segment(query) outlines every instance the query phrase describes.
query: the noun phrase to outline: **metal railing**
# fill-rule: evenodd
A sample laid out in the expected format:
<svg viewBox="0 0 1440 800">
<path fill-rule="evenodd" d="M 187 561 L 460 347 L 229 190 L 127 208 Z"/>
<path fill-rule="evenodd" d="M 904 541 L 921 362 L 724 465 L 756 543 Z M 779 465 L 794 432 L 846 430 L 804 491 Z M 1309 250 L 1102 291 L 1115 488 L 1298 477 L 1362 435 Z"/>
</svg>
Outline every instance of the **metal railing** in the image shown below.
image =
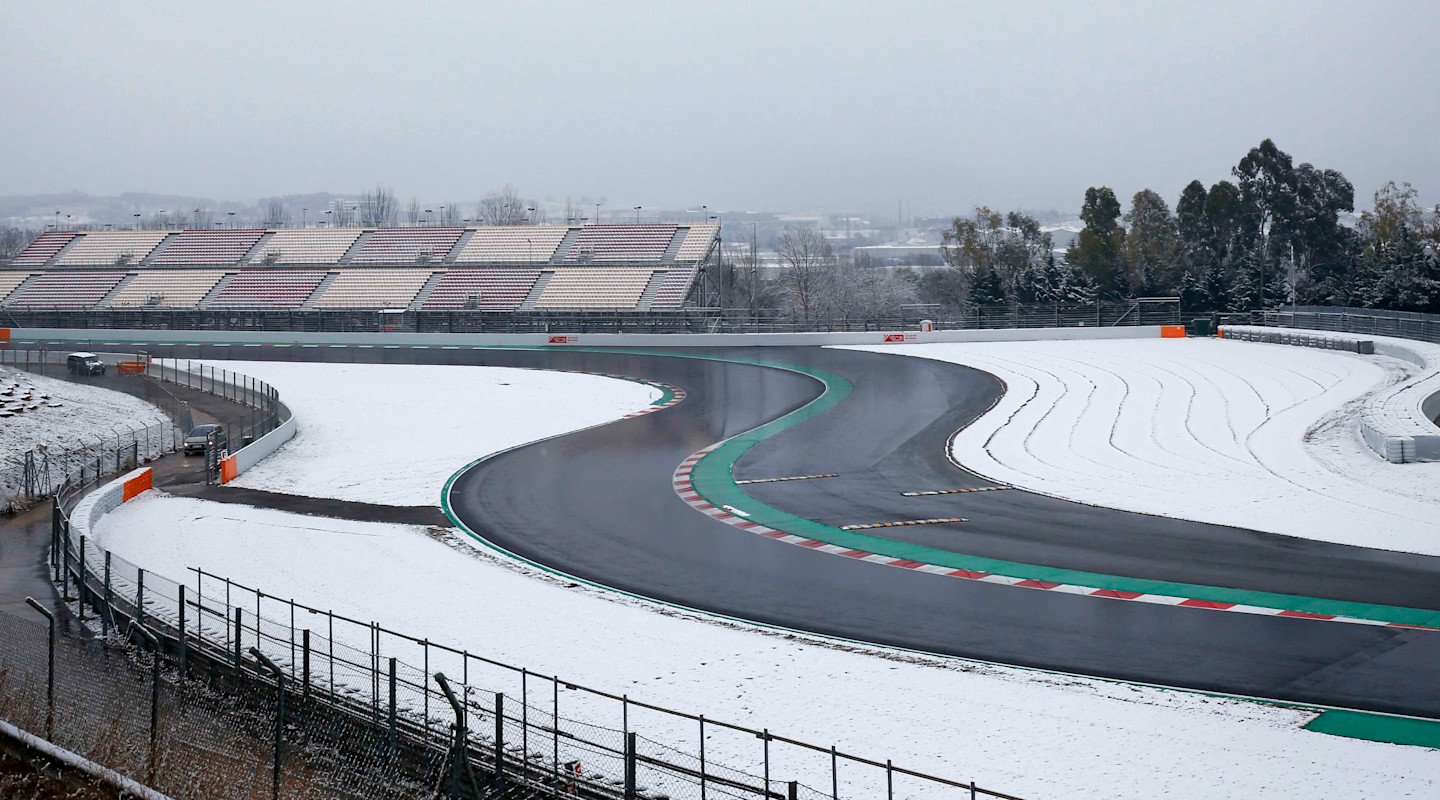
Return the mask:
<svg viewBox="0 0 1440 800">
<path fill-rule="evenodd" d="M 1440 315 L 1342 307 L 1300 307 L 1295 309 L 1279 309 L 1260 313 L 1258 323 L 1277 327 L 1302 328 L 1368 335 L 1397 337 L 1440 344 Z"/>
<path fill-rule="evenodd" d="M 280 597 L 196 569 L 184 584 L 148 571 L 72 533 L 69 510 L 87 487 L 78 481 L 66 486 L 55 499 L 53 569 L 63 592 L 76 599 L 77 614 L 97 616 L 103 634 L 132 623 L 153 632 L 181 675 L 222 672 L 247 686 L 263 685 L 318 715 L 332 715 L 365 732 L 364 741 L 381 743 L 387 752 L 411 752 L 412 779 L 421 783 L 438 781 L 457 797 L 491 796 L 497 787 L 523 788 L 531 796 L 573 796 L 597 798 L 720 798 L 755 799 L 871 797 L 896 798 L 1014 798 L 1007 794 L 754 728 L 680 711 L 584 685 Z M 467 775 L 480 789 L 467 789 Z"/>
<path fill-rule="evenodd" d="M 511 312 L 468 310 L 406 310 L 398 313 L 356 310 L 244 310 L 172 309 L 136 310 L 9 309 L 15 327 L 40 328 L 326 332 L 513 333 L 711 333 L 876 331 L 914 329 L 922 319 L 930 319 L 938 330 L 1179 324 L 1182 314 L 1177 298 L 1145 298 L 1119 302 L 975 306 L 960 314 L 926 316 L 912 313 L 874 318 L 841 317 L 796 321 L 773 313 L 754 315 L 743 309 L 695 308 L 673 311 Z"/>
<path fill-rule="evenodd" d="M 42 443 L 22 453 L 6 454 L 0 464 L 0 510 L 14 510 L 53 495 L 66 478 L 121 474 L 179 449 L 192 420 L 189 404 L 166 390 L 150 396 L 146 401 L 158 406 L 164 418 L 140 426 L 119 422 L 109 434 L 78 433 L 68 442 Z M 249 408 L 254 412 L 239 421 L 222 421 L 229 447 L 233 451 L 273 430 L 289 415 L 275 389 L 266 383 L 242 374 L 191 361 L 145 359 L 127 354 L 101 353 L 101 357 L 112 365 L 125 360 L 145 361 L 144 378 L 209 394 Z M 65 373 L 66 353 L 39 348 L 0 348 L 0 364 L 42 376 Z"/>
</svg>

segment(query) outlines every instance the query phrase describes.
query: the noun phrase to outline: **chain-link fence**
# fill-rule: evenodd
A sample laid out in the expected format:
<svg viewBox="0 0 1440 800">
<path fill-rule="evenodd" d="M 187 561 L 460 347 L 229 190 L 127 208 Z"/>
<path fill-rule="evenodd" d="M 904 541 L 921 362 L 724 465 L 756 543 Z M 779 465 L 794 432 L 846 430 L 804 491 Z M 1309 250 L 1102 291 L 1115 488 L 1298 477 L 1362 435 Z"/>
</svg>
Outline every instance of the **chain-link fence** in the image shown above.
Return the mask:
<svg viewBox="0 0 1440 800">
<path fill-rule="evenodd" d="M 1440 315 L 1353 308 L 1300 307 L 1292 310 L 1283 309 L 1261 312 L 1258 324 L 1292 328 L 1299 328 L 1411 339 L 1440 344 Z"/>
<path fill-rule="evenodd" d="M 777 314 L 753 314 L 745 309 L 695 308 L 665 312 L 607 311 L 575 312 L 527 312 L 460 310 L 371 311 L 342 309 L 250 310 L 139 310 L 9 309 L 14 327 L 45 328 L 331 332 L 513 333 L 705 333 L 889 331 L 913 328 L 923 320 L 931 320 L 939 330 L 1179 324 L 1182 315 L 1178 298 L 1140 298 L 1114 302 L 988 305 L 971 307 L 962 313 L 942 313 L 940 307 L 914 306 L 895 316 L 867 318 L 841 317 L 806 320 L 787 319 Z"/>
<path fill-rule="evenodd" d="M 208 394 L 230 401 L 249 410 L 246 414 L 233 414 L 219 422 L 224 435 L 217 438 L 223 448 L 235 451 L 275 429 L 289 415 L 273 386 L 252 377 L 198 362 L 166 359 L 152 360 L 141 355 L 104 353 L 99 356 L 112 367 L 122 363 L 135 364 L 136 380 L 150 379 L 163 387 L 161 391 L 147 394 L 147 401 L 158 407 L 162 418 L 146 424 L 118 423 L 109 434 L 77 433 L 55 442 L 40 444 L 25 452 L 5 454 L 0 460 L 0 506 L 14 510 L 53 495 L 65 481 L 73 476 L 82 484 L 96 476 L 120 474 L 180 449 L 193 421 L 190 405 L 163 388 L 164 383 Z M 64 373 L 67 353 L 34 348 L 0 348 L 0 364 L 39 375 Z"/>
<path fill-rule="evenodd" d="M 270 710 L 251 715 L 273 721 L 285 696 L 286 708 L 305 710 L 307 722 L 286 721 L 277 747 L 288 754 L 301 744 L 322 743 L 317 752 L 346 752 L 335 763 L 458 797 L 523 796 L 579 796 L 601 798 L 837 798 L 846 797 L 929 798 L 1010 797 L 1000 793 L 771 733 L 658 706 L 589 687 L 279 597 L 197 569 L 182 583 L 148 571 L 71 532 L 66 510 L 85 489 L 78 483 L 65 487 L 55 501 L 53 570 L 63 593 L 74 599 L 76 613 L 109 638 L 142 629 L 154 636 L 178 685 L 190 679 L 231 689 Z M 287 780 L 290 761 L 282 759 L 281 780 Z"/>
</svg>

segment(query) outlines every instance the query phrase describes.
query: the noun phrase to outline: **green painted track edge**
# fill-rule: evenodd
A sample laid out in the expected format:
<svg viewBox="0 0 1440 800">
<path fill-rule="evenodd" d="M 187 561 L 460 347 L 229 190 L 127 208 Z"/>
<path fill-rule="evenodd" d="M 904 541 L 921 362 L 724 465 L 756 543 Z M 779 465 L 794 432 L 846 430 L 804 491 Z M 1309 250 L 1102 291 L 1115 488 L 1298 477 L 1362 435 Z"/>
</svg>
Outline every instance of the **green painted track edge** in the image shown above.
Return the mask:
<svg viewBox="0 0 1440 800">
<path fill-rule="evenodd" d="M 1386 743 L 1440 748 L 1440 721 L 1400 715 L 1335 708 L 1258 697 L 1201 690 L 997 662 L 871 642 L 764 623 L 657 599 L 577 576 L 519 555 L 486 538 L 466 525 L 454 512 L 450 499 L 453 486 L 460 477 L 476 466 L 511 451 L 576 432 L 569 432 L 526 443 L 478 458 L 457 470 L 448 478 L 441 491 L 441 509 L 455 527 L 483 546 L 509 559 L 550 575 L 630 599 L 740 625 L 888 652 L 913 653 L 940 660 L 978 664 L 1010 670 L 1047 675 L 1060 675 L 1118 685 L 1137 686 L 1165 691 L 1253 703 L 1317 714 L 1302 729 L 1339 736 Z M 466 346 L 466 349 L 507 349 L 537 351 L 563 350 L 687 358 L 744 363 L 806 373 L 804 369 L 796 366 L 688 353 L 644 351 L 627 348 L 589 348 L 530 346 Z M 766 425 L 772 425 L 806 409 L 808 405 Z M 823 393 L 812 405 L 827 396 Z M 839 403 L 837 398 L 825 408 Z M 133 341 L 125 343 L 154 343 Z"/>
</svg>

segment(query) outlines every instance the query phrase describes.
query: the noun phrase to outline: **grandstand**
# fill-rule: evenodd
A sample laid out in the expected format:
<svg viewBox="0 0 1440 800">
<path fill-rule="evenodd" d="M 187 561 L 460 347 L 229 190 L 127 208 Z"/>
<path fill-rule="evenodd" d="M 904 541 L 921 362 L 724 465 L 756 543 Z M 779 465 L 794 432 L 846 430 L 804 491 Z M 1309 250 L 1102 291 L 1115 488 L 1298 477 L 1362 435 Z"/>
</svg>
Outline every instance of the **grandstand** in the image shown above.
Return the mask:
<svg viewBox="0 0 1440 800">
<path fill-rule="evenodd" d="M 322 308 L 389 309 L 408 308 L 434 273 L 428 270 L 416 269 L 349 269 L 339 271 L 313 302 L 313 307 Z"/>
<path fill-rule="evenodd" d="M 247 230 L 230 229 L 226 230 L 186 230 L 168 238 L 149 263 L 160 265 L 219 265 L 236 263 L 248 253 L 264 234 L 264 230 L 251 229 Z"/>
<path fill-rule="evenodd" d="M 254 264 L 309 265 L 338 264 L 364 231 L 357 229 L 285 229 L 275 231 L 260 244 L 255 255 L 250 258 L 248 263 Z"/>
<path fill-rule="evenodd" d="M 103 305 L 111 307 L 164 308 L 187 308 L 197 306 L 226 274 L 221 270 L 190 270 L 170 269 L 139 271 L 119 287 Z"/>
<path fill-rule="evenodd" d="M 594 224 L 528 226 L 84 231 L 46 232 L 0 269 L 0 308 L 110 311 L 160 309 L 175 311 L 303 310 L 532 313 L 673 311 L 685 307 L 705 262 L 716 253 L 719 230 L 714 224 Z"/>
</svg>

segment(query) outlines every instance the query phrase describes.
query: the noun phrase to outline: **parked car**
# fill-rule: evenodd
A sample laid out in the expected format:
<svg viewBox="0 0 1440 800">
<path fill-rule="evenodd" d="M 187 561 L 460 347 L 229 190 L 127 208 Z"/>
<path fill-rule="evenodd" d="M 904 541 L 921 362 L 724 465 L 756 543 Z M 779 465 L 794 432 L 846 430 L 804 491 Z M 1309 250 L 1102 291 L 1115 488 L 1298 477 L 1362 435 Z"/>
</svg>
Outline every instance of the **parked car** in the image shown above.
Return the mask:
<svg viewBox="0 0 1440 800">
<path fill-rule="evenodd" d="M 195 427 L 187 434 L 183 442 L 183 451 L 186 455 L 193 454 L 203 454 L 213 433 L 215 437 L 217 449 L 222 450 L 228 449 L 228 439 L 224 427 L 218 424 L 204 424 Z"/>
<path fill-rule="evenodd" d="M 90 376 L 95 375 L 104 375 L 106 371 L 106 366 L 95 353 L 77 352 L 68 355 L 67 360 L 68 371 L 73 374 Z"/>
</svg>

